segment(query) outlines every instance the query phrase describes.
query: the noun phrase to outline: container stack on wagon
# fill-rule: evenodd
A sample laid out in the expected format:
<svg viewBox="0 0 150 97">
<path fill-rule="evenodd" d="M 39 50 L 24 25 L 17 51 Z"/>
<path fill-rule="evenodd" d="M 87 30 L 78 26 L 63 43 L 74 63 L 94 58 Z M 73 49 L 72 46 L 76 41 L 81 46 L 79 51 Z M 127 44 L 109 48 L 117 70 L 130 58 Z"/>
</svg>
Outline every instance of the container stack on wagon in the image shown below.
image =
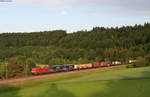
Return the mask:
<svg viewBox="0 0 150 97">
<path fill-rule="evenodd" d="M 93 68 L 104 67 L 106 67 L 110 65 L 110 63 L 108 62 L 96 62 L 98 63 L 93 63 Z"/>
<path fill-rule="evenodd" d="M 113 66 L 119 65 L 123 64 L 119 61 L 113 61 L 113 63 L 112 61 L 110 65 Z"/>
<path fill-rule="evenodd" d="M 76 70 L 85 69 L 92 68 L 92 64 L 77 64 L 75 65 L 74 66 L 75 71 Z"/>
<path fill-rule="evenodd" d="M 47 64 L 45 68 L 43 65 L 40 69 L 40 67 L 36 68 L 33 68 L 31 72 L 33 72 L 31 73 L 35 75 L 38 74 L 50 73 L 55 72 L 62 72 L 66 71 L 79 70 L 85 69 L 96 68 L 107 67 L 112 66 L 121 65 L 122 63 L 118 61 L 113 61 L 115 62 L 98 62 L 91 64 L 73 64 L 65 65 L 61 65 L 47 66 Z"/>
<path fill-rule="evenodd" d="M 61 65 L 51 66 L 49 67 L 53 69 L 53 72 L 58 72 L 65 71 L 69 71 L 74 70 L 74 65 L 72 64 L 68 65 Z"/>
</svg>

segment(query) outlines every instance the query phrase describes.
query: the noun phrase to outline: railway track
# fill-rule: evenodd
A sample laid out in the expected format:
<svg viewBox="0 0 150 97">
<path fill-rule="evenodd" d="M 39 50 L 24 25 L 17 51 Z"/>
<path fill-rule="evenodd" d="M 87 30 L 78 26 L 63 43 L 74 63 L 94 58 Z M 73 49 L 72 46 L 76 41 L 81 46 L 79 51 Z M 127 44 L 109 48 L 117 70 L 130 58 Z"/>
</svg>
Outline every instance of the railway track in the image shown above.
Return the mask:
<svg viewBox="0 0 150 97">
<path fill-rule="evenodd" d="M 24 81 L 33 80 L 46 78 L 51 77 L 56 77 L 57 75 L 57 77 L 65 75 L 76 74 L 74 73 L 88 72 L 96 71 L 105 69 L 109 68 L 118 67 L 122 67 L 127 65 L 121 65 L 119 66 L 113 66 L 109 67 L 97 68 L 86 69 L 82 70 L 78 70 L 66 72 L 61 72 L 46 74 L 42 75 L 32 76 L 20 78 L 16 78 L 10 79 L 0 80 L 0 85 L 8 84 L 21 82 Z"/>
</svg>

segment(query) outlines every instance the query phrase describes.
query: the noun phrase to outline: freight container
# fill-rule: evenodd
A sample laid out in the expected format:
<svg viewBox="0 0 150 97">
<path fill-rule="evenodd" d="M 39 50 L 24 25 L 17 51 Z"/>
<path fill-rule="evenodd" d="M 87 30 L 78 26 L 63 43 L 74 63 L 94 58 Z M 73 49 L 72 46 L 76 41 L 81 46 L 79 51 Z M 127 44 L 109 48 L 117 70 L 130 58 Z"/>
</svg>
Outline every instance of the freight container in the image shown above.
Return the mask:
<svg viewBox="0 0 150 97">
<path fill-rule="evenodd" d="M 58 65 L 54 66 L 51 66 L 51 67 L 53 70 L 53 72 L 58 72 L 63 71 L 63 65 Z"/>
<path fill-rule="evenodd" d="M 62 67 L 62 71 L 66 71 L 70 68 L 66 65 L 63 65 Z"/>
<path fill-rule="evenodd" d="M 88 68 L 92 68 L 92 64 L 87 64 Z"/>
<path fill-rule="evenodd" d="M 113 61 L 111 64 L 111 66 L 119 65 L 123 64 L 119 61 Z"/>
<path fill-rule="evenodd" d="M 74 64 L 74 69 L 83 69 L 85 67 L 81 64 L 76 64 L 75 66 Z"/>
<path fill-rule="evenodd" d="M 74 66 L 75 65 L 72 64 L 68 65 L 68 70 L 74 70 Z"/>
<path fill-rule="evenodd" d="M 80 64 L 75 64 L 74 67 L 74 69 L 80 69 L 80 67 L 81 69 Z"/>
<path fill-rule="evenodd" d="M 129 60 L 129 64 L 135 63 L 137 61 L 135 60 Z"/>
<path fill-rule="evenodd" d="M 72 70 L 74 69 L 74 65 L 63 65 L 62 68 L 63 71 L 67 71 Z"/>
<path fill-rule="evenodd" d="M 76 64 L 75 66 L 74 64 L 74 69 L 83 69 L 92 68 L 92 64 Z"/>
<path fill-rule="evenodd" d="M 99 62 L 91 64 L 93 65 L 93 68 L 102 67 L 106 67 L 110 65 L 108 62 Z"/>
<path fill-rule="evenodd" d="M 108 62 L 100 62 L 100 66 L 102 67 L 106 67 L 110 65 L 109 64 Z"/>
<path fill-rule="evenodd" d="M 93 63 L 92 66 L 94 68 L 100 67 L 99 63 Z"/>
<path fill-rule="evenodd" d="M 92 68 L 92 64 L 82 64 L 82 67 L 83 69 Z"/>
</svg>

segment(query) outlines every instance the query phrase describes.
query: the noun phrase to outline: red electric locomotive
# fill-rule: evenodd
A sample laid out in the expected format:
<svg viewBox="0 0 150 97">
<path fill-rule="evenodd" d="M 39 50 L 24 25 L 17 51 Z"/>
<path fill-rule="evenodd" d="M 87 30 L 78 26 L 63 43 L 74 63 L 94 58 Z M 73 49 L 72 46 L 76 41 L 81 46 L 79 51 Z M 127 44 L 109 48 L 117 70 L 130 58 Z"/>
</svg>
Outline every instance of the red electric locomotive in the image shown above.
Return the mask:
<svg viewBox="0 0 150 97">
<path fill-rule="evenodd" d="M 49 67 L 45 67 L 47 68 L 33 68 L 31 72 L 33 72 L 31 73 L 36 75 L 37 74 L 50 73 L 54 71 Z"/>
</svg>

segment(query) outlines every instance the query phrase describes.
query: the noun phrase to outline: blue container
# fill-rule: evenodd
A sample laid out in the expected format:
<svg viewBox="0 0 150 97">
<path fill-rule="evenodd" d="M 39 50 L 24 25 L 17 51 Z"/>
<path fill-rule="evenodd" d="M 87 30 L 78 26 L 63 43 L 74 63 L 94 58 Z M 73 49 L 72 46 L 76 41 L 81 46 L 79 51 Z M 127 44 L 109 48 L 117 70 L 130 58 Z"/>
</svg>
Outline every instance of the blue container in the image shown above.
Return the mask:
<svg viewBox="0 0 150 97">
<path fill-rule="evenodd" d="M 74 69 L 74 65 L 70 64 L 71 65 L 64 65 L 62 66 L 62 70 L 65 71 L 73 70 Z"/>
<path fill-rule="evenodd" d="M 71 64 L 68 66 L 69 70 L 74 70 L 74 66 L 75 65 Z"/>
<path fill-rule="evenodd" d="M 56 66 L 51 66 L 51 67 L 55 73 L 56 72 L 62 71 L 62 66 L 60 65 L 61 66 L 58 65 Z"/>
<path fill-rule="evenodd" d="M 53 71 L 54 72 L 67 71 L 73 70 L 74 69 L 74 65 L 70 64 L 71 65 L 59 65 L 51 66 L 51 67 Z"/>
</svg>

